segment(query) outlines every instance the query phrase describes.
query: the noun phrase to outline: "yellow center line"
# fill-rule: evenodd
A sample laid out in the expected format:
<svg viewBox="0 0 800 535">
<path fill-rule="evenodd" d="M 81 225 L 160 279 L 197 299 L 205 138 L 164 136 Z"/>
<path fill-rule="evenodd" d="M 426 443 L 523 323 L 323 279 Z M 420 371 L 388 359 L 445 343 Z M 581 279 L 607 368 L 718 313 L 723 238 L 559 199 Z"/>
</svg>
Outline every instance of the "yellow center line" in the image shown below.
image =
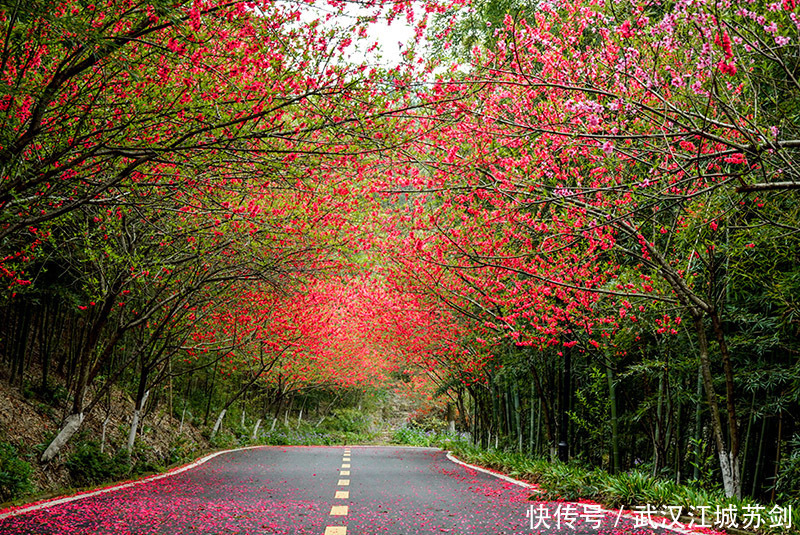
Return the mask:
<svg viewBox="0 0 800 535">
<path fill-rule="evenodd" d="M 327 526 L 323 535 L 346 535 L 347 531 L 346 526 Z M 335 505 L 331 507 L 330 516 L 348 516 L 349 506 L 345 505 Z M 350 469 L 350 448 L 345 448 L 343 458 L 342 469 L 346 468 Z M 336 499 L 349 499 L 349 491 L 341 490 L 337 490 L 334 497 Z M 349 486 L 351 480 L 347 479 L 338 479 L 338 486 Z M 350 476 L 350 471 L 340 469 L 340 476 Z"/>
<path fill-rule="evenodd" d="M 337 506 L 332 506 L 331 510 L 330 515 L 335 516 L 346 516 L 348 513 L 348 507 L 350 507 L 346 505 L 342 506 Z"/>
</svg>

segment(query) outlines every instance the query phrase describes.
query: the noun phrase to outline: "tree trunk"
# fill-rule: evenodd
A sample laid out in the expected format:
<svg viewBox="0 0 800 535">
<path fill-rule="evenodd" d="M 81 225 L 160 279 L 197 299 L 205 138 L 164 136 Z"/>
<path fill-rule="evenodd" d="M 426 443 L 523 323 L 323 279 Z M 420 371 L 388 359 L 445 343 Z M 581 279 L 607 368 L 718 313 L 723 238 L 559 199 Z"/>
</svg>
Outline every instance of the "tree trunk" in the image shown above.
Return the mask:
<svg viewBox="0 0 800 535">
<path fill-rule="evenodd" d="M 184 425 L 185 417 L 187 409 L 187 402 L 185 397 L 184 396 L 184 400 L 181 418 L 179 428 L 178 435 L 182 434 L 182 432 Z"/>
<path fill-rule="evenodd" d="M 560 396 L 561 401 L 559 409 L 561 418 L 558 433 L 558 457 L 560 461 L 565 462 L 569 460 L 570 449 L 568 429 L 569 427 L 569 416 L 568 414 L 570 402 L 571 368 L 571 347 L 563 347 L 562 351 L 563 357 L 563 371 Z"/>
<path fill-rule="evenodd" d="M 738 416 L 736 406 L 736 395 L 733 368 L 721 320 L 717 311 L 713 310 L 710 314 L 713 329 L 719 348 L 725 380 L 725 397 L 728 427 L 729 449 L 734 482 L 733 493 L 737 498 L 741 498 L 741 491 L 740 450 L 740 438 Z"/>
<path fill-rule="evenodd" d="M 535 366 L 531 365 L 529 369 L 534 380 L 533 381 L 540 403 L 540 416 L 543 421 L 545 430 L 545 436 L 548 443 L 548 449 L 553 457 L 555 445 L 554 426 L 552 412 L 549 399 L 545 394 L 543 390 L 538 372 Z"/>
<path fill-rule="evenodd" d="M 262 419 L 259 418 L 256 422 L 254 426 L 254 429 L 252 435 L 252 441 L 256 441 L 258 436 L 258 432 Z"/>
<path fill-rule="evenodd" d="M 41 462 L 48 462 L 53 459 L 74 434 L 77 432 L 84 418 L 83 412 L 78 414 L 70 414 L 67 418 L 58 435 L 54 438 L 41 457 Z"/>
<path fill-rule="evenodd" d="M 289 401 L 285 411 L 284 414 L 284 426 L 288 428 L 288 425 L 289 415 L 292 409 L 294 399 L 292 396 Z"/>
<path fill-rule="evenodd" d="M 612 452 L 611 459 L 611 471 L 614 475 L 620 471 L 620 455 L 619 442 L 618 421 L 617 408 L 616 387 L 612 368 L 609 361 L 606 358 L 606 372 L 609 391 L 609 398 L 611 425 L 611 448 Z"/>
<path fill-rule="evenodd" d="M 221 425 L 223 419 L 226 413 L 227 409 L 222 409 L 217 419 L 210 435 L 209 440 L 213 439 L 217 433 Z"/>
<path fill-rule="evenodd" d="M 106 416 L 106 417 L 103 422 L 102 427 L 101 439 L 100 452 L 103 453 L 105 448 L 106 438 L 106 434 L 107 426 L 110 420 L 110 416 Z"/>
<path fill-rule="evenodd" d="M 453 406 L 451 402 L 448 402 L 446 405 L 447 416 L 448 428 L 448 433 L 455 434 L 455 418 Z"/>
<path fill-rule="evenodd" d="M 752 484 L 751 495 L 755 497 L 757 491 L 760 491 L 759 480 L 759 476 L 762 470 L 763 463 L 762 458 L 766 435 L 767 419 L 766 417 L 762 417 L 762 422 L 757 456 L 756 457 L 756 464 L 753 475 L 753 480 Z"/>
<path fill-rule="evenodd" d="M 664 377 L 662 373 L 659 373 L 659 377 L 658 392 L 656 410 L 656 416 L 653 441 L 653 466 L 651 475 L 654 479 L 659 471 L 664 460 L 662 454 L 662 429 L 664 386 Z"/>
<path fill-rule="evenodd" d="M 513 394 L 513 408 L 514 412 L 517 437 L 517 449 L 521 454 L 523 450 L 523 437 L 521 417 L 520 402 L 518 388 L 516 378 L 514 378 L 512 396 Z"/>
<path fill-rule="evenodd" d="M 780 464 L 782 452 L 781 451 L 781 446 L 783 423 L 783 419 L 782 417 L 783 411 L 778 411 L 778 430 L 776 444 L 776 451 L 774 467 L 773 483 L 770 496 L 770 502 L 775 502 L 776 488 L 775 481 L 776 483 L 780 472 Z"/>
<path fill-rule="evenodd" d="M 126 450 L 130 453 L 132 452 L 139 423 L 142 411 L 150 392 L 148 389 L 139 401 L 136 408 L 134 410 L 126 446 Z"/>
<path fill-rule="evenodd" d="M 693 479 L 695 480 L 699 479 L 700 471 L 700 467 L 702 460 L 702 454 L 700 445 L 702 438 L 701 434 L 702 428 L 702 409 L 699 401 L 695 408 L 695 422 L 694 445 L 694 457 L 695 461 L 693 465 Z M 698 370 L 696 386 L 696 394 L 698 399 L 702 397 L 703 389 L 703 382 L 702 367 L 698 367 Z"/>
<path fill-rule="evenodd" d="M 708 343 L 702 318 L 698 317 L 695 321 L 695 328 L 697 333 L 703 384 L 711 414 L 712 430 L 716 445 L 725 496 L 741 498 L 741 484 L 738 452 L 728 448 L 726 443 L 716 394 L 713 384 L 713 378 L 711 372 L 711 365 L 708 352 Z M 733 414 L 728 417 L 735 417 Z"/>
<path fill-rule="evenodd" d="M 108 320 L 109 315 L 115 302 L 115 298 L 118 288 L 115 287 L 108 295 L 100 308 L 96 319 L 91 326 L 79 355 L 77 384 L 74 389 L 73 404 L 71 414 L 66 418 L 65 423 L 57 436 L 50 444 L 42 456 L 42 462 L 46 462 L 54 458 L 72 436 L 77 432 L 84 418 L 84 402 L 92 365 L 93 355 L 100 338 L 101 333 Z"/>
<path fill-rule="evenodd" d="M 752 393 L 749 411 L 748 423 L 743 443 L 742 460 L 742 474 L 746 474 L 746 465 L 748 457 L 749 447 L 751 440 L 751 435 L 754 418 L 754 412 L 756 393 L 755 388 Z"/>
</svg>

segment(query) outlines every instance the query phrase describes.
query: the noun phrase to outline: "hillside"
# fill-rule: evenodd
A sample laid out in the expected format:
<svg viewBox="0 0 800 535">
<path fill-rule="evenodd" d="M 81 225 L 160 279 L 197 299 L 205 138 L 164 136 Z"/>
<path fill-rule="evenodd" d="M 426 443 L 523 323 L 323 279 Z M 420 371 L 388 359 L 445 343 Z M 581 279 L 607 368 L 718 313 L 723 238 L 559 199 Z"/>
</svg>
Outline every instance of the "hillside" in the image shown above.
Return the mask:
<svg viewBox="0 0 800 535">
<path fill-rule="evenodd" d="M 38 458 L 55 435 L 66 410 L 63 385 L 55 386 L 53 399 L 44 398 L 34 389 L 9 386 L 7 372 L 0 367 L 0 444 L 4 445 L 0 471 L 0 484 L 3 483 L 2 472 L 7 472 L 9 459 L 15 457 L 30 464 L 30 486 L 23 496 L 28 498 L 62 492 L 66 489 L 99 483 L 103 478 L 103 469 L 123 477 L 159 470 L 173 464 L 183 462 L 210 448 L 208 440 L 188 421 L 181 427 L 180 420 L 169 414 L 167 406 L 147 405 L 140 424 L 133 453 L 128 464 L 124 454 L 134 403 L 128 395 L 115 388 L 109 397 L 109 404 L 89 414 L 84 421 L 79 432 L 52 462 L 40 463 Z M 71 474 L 68 465 L 80 457 L 87 466 L 84 475 Z M 9 453 L 8 445 L 12 446 L 17 454 Z M 4 502 L 11 496 L 0 494 Z M 99 455 L 99 447 L 103 445 L 103 456 Z M 106 433 L 103 439 L 104 420 Z"/>
</svg>

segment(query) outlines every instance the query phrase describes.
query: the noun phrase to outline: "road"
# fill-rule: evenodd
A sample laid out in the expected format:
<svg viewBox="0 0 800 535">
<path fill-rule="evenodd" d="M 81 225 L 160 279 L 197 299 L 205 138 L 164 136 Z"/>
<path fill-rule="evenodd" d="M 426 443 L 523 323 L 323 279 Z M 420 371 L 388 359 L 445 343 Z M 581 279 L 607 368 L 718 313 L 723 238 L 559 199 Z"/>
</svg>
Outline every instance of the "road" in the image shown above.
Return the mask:
<svg viewBox="0 0 800 535">
<path fill-rule="evenodd" d="M 464 535 L 559 533 L 587 534 L 654 533 L 649 527 L 635 527 L 633 520 L 605 514 L 597 517 L 577 507 L 531 501 L 531 490 L 449 461 L 444 452 L 431 448 L 343 446 L 335 447 L 265 447 L 228 452 L 181 473 L 110 492 L 0 519 L 0 535 L 134 534 L 210 534 L 353 535 L 450 533 Z"/>
</svg>

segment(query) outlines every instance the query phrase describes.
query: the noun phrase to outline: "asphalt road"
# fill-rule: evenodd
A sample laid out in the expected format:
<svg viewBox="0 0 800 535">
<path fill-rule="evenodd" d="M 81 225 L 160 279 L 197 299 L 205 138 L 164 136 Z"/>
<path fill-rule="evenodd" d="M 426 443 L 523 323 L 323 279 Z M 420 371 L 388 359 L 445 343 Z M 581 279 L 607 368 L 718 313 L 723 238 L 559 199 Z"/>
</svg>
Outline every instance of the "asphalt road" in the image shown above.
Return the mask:
<svg viewBox="0 0 800 535">
<path fill-rule="evenodd" d="M 0 535 L 135 534 L 236 534 L 391 535 L 446 533 L 469 535 L 554 533 L 593 534 L 645 534 L 664 531 L 636 526 L 633 520 L 607 514 L 595 515 L 577 506 L 531 501 L 531 490 L 451 462 L 441 450 L 427 448 L 338 446 L 334 447 L 266 447 L 226 453 L 179 474 L 94 496 L 0 519 Z"/>
</svg>

